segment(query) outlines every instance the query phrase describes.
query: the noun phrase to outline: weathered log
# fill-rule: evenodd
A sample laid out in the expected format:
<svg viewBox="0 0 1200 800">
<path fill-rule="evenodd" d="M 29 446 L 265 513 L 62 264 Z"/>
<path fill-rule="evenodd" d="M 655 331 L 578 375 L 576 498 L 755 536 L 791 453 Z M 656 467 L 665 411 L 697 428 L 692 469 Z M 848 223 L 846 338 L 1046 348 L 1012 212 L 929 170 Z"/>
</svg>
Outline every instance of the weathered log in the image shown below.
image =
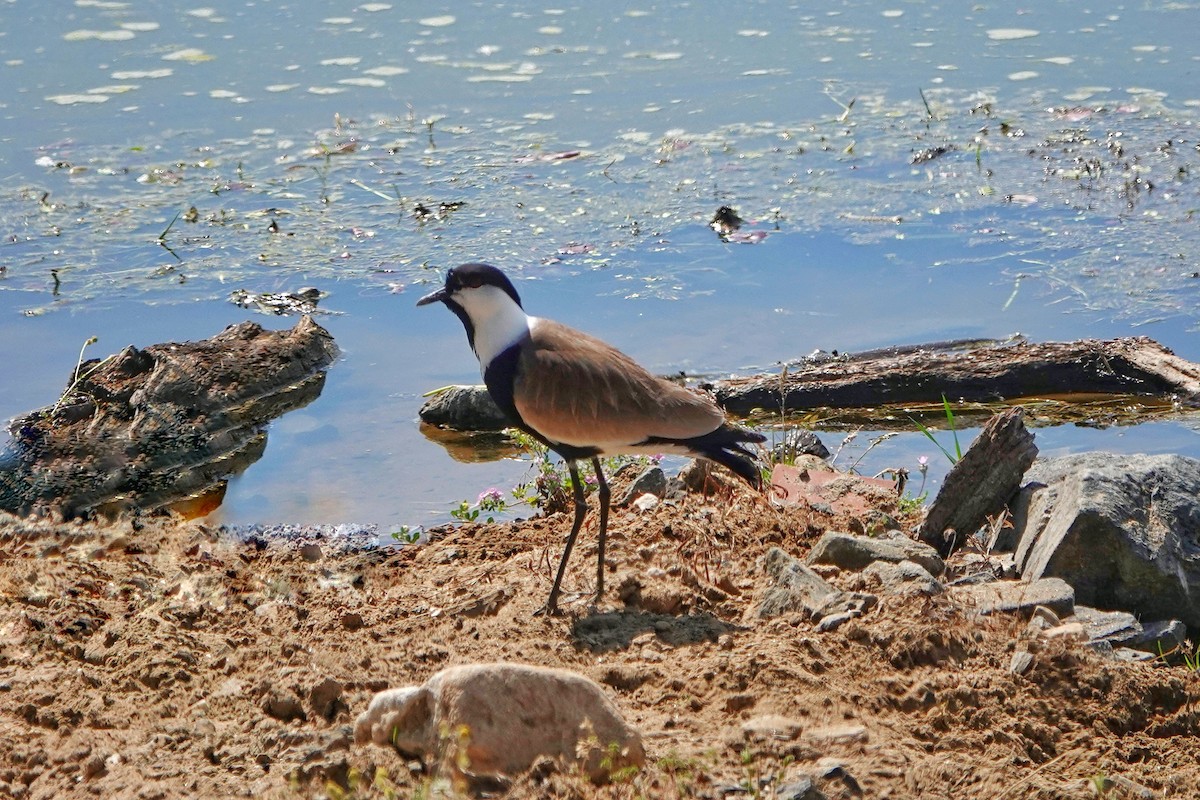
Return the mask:
<svg viewBox="0 0 1200 800">
<path fill-rule="evenodd" d="M 942 397 L 969 402 L 1011 401 L 1026 398 L 1087 394 L 1168 397 L 1194 402 L 1200 395 L 1200 365 L 1175 356 L 1170 350 L 1145 336 L 1109 340 L 1083 340 L 1061 343 L 1022 343 L 963 350 L 924 348 L 898 348 L 789 367 L 787 374 L 733 378 L 712 384 L 718 402 L 733 414 L 750 414 L 757 410 L 779 411 L 826 407 L 859 408 L 908 403 L 938 403 Z"/>
<path fill-rule="evenodd" d="M 307 404 L 320 395 L 326 370 L 338 351 L 330 334 L 306 316 L 292 330 L 268 331 L 251 322 L 234 325 L 212 338 L 197 342 L 157 344 L 141 349 L 130 347 L 102 361 L 87 361 L 75 371 L 60 402 L 11 422 L 12 442 L 0 456 L 0 508 L 22 514 L 35 513 L 74 517 L 99 509 L 154 508 L 210 489 L 259 458 L 265 446 L 265 423 L 287 411 Z"/>
<path fill-rule="evenodd" d="M 1138 337 L 1112 340 L 1084 340 L 1062 343 L 951 343 L 891 348 L 790 366 L 785 374 L 737 377 L 708 384 L 719 404 L 735 415 L 751 415 L 757 411 L 792 412 L 818 408 L 867 409 L 899 404 L 928 404 L 940 407 L 943 394 L 953 401 L 989 403 L 1067 397 L 1073 402 L 1052 410 L 1044 407 L 1038 413 L 1057 422 L 1120 418 L 1125 407 L 1078 406 L 1082 399 L 1142 397 L 1161 403 L 1160 414 L 1171 411 L 1170 401 L 1193 406 L 1200 400 L 1200 364 L 1186 361 L 1150 338 Z M 419 412 L 423 421 L 446 429 L 472 431 L 499 430 L 508 424 L 483 386 L 455 387 L 455 393 L 429 399 Z M 873 425 L 886 428 L 898 421 L 867 415 Z M 911 421 L 902 417 L 898 423 L 911 430 Z"/>
<path fill-rule="evenodd" d="M 929 508 L 917 535 L 920 540 L 936 548 L 944 559 L 987 521 L 988 517 L 1000 514 L 1020 487 L 1023 475 L 1033 463 L 1038 453 L 1033 436 L 1023 424 L 1024 409 L 1018 406 L 996 415 L 984 427 L 977 438 L 945 477 L 942 488 Z M 946 535 L 948 531 L 955 531 L 953 536 Z"/>
</svg>

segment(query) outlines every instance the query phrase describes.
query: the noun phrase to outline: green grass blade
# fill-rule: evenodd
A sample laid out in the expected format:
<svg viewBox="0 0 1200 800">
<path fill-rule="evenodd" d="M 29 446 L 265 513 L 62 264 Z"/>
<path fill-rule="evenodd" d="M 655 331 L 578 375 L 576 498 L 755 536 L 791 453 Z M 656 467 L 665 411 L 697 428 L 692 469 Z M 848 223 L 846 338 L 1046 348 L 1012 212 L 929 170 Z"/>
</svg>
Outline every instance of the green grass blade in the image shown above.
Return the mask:
<svg viewBox="0 0 1200 800">
<path fill-rule="evenodd" d="M 943 392 L 942 399 L 944 408 L 949 427 L 953 435 L 954 440 L 956 457 L 952 460 L 955 463 L 962 458 L 962 451 L 957 433 L 955 417 L 948 401 Z"/>
<path fill-rule="evenodd" d="M 910 415 L 909 418 L 921 433 L 927 437 L 945 456 L 952 464 L 956 463 L 955 457 L 935 438 L 933 434 L 928 428 L 915 418 Z"/>
</svg>

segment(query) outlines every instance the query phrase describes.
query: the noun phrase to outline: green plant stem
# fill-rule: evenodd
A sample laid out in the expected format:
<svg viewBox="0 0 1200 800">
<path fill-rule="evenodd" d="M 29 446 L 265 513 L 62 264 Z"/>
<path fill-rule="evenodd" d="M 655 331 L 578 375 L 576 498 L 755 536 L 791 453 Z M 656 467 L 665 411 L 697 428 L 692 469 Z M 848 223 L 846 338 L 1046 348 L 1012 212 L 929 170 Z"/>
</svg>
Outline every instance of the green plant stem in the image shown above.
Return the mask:
<svg viewBox="0 0 1200 800">
<path fill-rule="evenodd" d="M 109 357 L 101 360 L 85 373 L 81 373 L 84 353 L 87 347 L 98 342 L 98 336 L 91 336 L 83 343 L 78 357 L 73 380 L 51 409 L 51 415 L 54 415 L 79 384 L 103 365 Z"/>
</svg>

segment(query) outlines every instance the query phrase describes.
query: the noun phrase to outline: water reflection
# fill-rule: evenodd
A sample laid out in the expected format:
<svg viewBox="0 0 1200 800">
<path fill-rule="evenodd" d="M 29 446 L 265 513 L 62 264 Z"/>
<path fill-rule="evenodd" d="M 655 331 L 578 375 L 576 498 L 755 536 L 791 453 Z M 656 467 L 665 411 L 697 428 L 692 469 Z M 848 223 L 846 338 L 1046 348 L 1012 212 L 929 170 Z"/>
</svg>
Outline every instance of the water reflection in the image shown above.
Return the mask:
<svg viewBox="0 0 1200 800">
<path fill-rule="evenodd" d="M 421 423 L 420 432 L 430 442 L 438 445 L 454 460 L 461 463 L 474 463 L 492 461 L 503 459 L 519 459 L 525 455 L 527 451 L 501 432 L 471 432 L 457 431 Z"/>
</svg>

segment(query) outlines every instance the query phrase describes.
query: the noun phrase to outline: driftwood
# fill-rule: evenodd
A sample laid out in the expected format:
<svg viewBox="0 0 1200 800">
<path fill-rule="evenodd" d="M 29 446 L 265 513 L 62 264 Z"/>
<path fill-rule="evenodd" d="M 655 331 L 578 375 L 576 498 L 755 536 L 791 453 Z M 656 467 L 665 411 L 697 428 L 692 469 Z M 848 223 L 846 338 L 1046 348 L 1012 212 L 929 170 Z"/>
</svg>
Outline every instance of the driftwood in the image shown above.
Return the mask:
<svg viewBox="0 0 1200 800">
<path fill-rule="evenodd" d="M 892 348 L 793 365 L 784 374 L 738 377 L 708 384 L 719 404 L 735 415 L 791 413 L 813 409 L 865 410 L 859 422 L 881 428 L 898 425 L 910 430 L 914 426 L 906 415 L 872 414 L 868 410 L 896 404 L 929 404 L 935 416 L 942 416 L 941 397 L 971 403 L 1017 402 L 1035 399 L 1066 399 L 1061 403 L 1040 405 L 1037 414 L 1040 422 L 1084 422 L 1138 417 L 1143 422 L 1147 413 L 1172 413 L 1175 405 L 1195 405 L 1200 398 L 1200 365 L 1187 361 L 1151 339 L 1140 337 L 1111 340 L 1084 340 L 1062 343 L 952 343 Z M 495 431 L 508 425 L 483 386 L 465 386 L 429 399 L 420 410 L 421 419 L 430 425 L 458 431 Z M 1128 410 L 1129 398 L 1142 398 L 1140 405 L 1151 407 L 1140 412 Z M 971 415 L 971 409 L 955 409 L 959 417 Z M 989 417 L 995 410 L 983 409 Z"/>
<path fill-rule="evenodd" d="M 35 513 L 71 517 L 129 508 L 152 509 L 223 486 L 224 479 L 259 459 L 265 446 L 265 422 L 310 402 L 321 394 L 325 371 L 337 353 L 331 334 L 305 316 L 291 330 L 267 331 L 255 323 L 240 323 L 205 341 L 153 345 L 140 350 L 131 346 L 106 360 L 84 362 L 72 375 L 61 401 L 10 423 L 11 442 L 0 456 L 0 508 L 21 514 Z"/>
<path fill-rule="evenodd" d="M 825 407 L 858 408 L 910 403 L 939 403 L 943 394 L 950 400 L 972 402 L 1013 401 L 1028 398 L 1080 395 L 1145 396 L 1193 401 L 1200 397 L 1200 365 L 1175 356 L 1171 351 L 1147 337 L 1136 337 L 1111 340 L 1084 340 L 1062 343 L 1027 343 L 962 350 L 926 348 L 895 348 L 790 367 L 786 374 L 734 378 L 712 384 L 718 402 L 732 413 L 746 415 L 761 410 L 774 412 Z"/>
<path fill-rule="evenodd" d="M 918 532 L 918 539 L 936 548 L 944 559 L 985 523 L 988 517 L 1000 514 L 1019 489 L 1023 475 L 1033 463 L 1038 453 L 1033 436 L 1023 424 L 1024 410 L 1018 406 L 995 416 L 987 423 L 971 446 L 945 477 L 942 488 L 928 509 L 925 519 Z"/>
</svg>

